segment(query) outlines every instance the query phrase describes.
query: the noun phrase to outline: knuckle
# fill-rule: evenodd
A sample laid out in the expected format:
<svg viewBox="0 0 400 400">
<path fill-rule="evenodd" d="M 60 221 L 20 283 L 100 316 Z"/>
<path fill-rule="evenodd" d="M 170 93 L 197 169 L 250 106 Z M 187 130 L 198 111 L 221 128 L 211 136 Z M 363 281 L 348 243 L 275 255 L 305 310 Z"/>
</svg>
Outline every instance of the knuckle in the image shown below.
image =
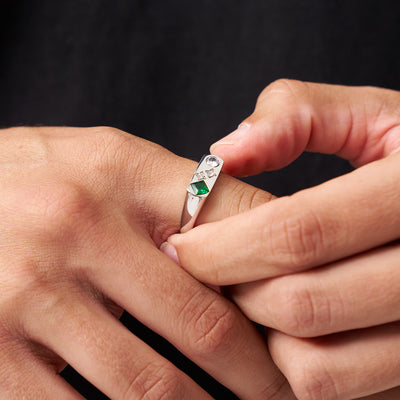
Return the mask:
<svg viewBox="0 0 400 400">
<path fill-rule="evenodd" d="M 285 109 L 285 117 L 283 118 L 277 115 L 275 123 L 285 132 L 301 132 L 299 138 L 295 142 L 290 140 L 285 140 L 285 145 L 288 153 L 292 153 L 296 159 L 302 150 L 302 146 L 306 145 L 305 141 L 312 131 L 313 127 L 313 110 L 314 108 L 316 85 L 311 83 L 287 79 L 278 79 L 265 88 L 258 98 L 253 118 L 265 122 L 259 125 L 269 124 L 265 117 L 265 111 L 269 109 Z"/>
<path fill-rule="evenodd" d="M 143 176 L 149 176 L 156 173 L 162 161 L 165 149 L 160 146 L 134 136 L 128 133 L 112 127 L 96 127 L 88 139 L 88 148 L 84 153 L 90 155 L 89 162 L 90 174 L 95 177 L 96 185 L 102 187 L 106 181 L 115 189 L 114 185 L 117 184 L 119 188 L 123 187 L 128 184 L 131 189 L 131 183 L 133 178 L 140 178 Z M 139 185 L 140 179 L 135 180 L 137 186 Z"/>
<path fill-rule="evenodd" d="M 277 307 L 280 311 L 277 315 L 277 324 L 280 330 L 288 334 L 298 337 L 309 337 L 319 335 L 322 331 L 331 326 L 331 313 L 329 301 L 326 297 L 321 296 L 315 293 L 315 291 L 306 287 L 297 280 L 292 284 L 285 282 L 286 286 L 281 293 L 279 298 Z"/>
<path fill-rule="evenodd" d="M 252 187 L 238 182 L 232 190 L 233 197 L 231 198 L 236 199 L 231 205 L 231 210 L 230 215 L 238 214 L 256 207 L 267 202 L 273 198 L 273 196 L 257 188 Z"/>
<path fill-rule="evenodd" d="M 276 95 L 282 96 L 284 98 L 295 98 L 304 97 L 305 92 L 307 89 L 307 83 L 301 81 L 283 78 L 276 80 L 267 86 L 261 94 L 261 96 L 265 96 Z"/>
<path fill-rule="evenodd" d="M 139 398 L 145 400 L 162 400 L 183 398 L 183 389 L 182 380 L 179 372 L 169 366 L 161 366 L 147 365 L 143 370 L 128 379 L 126 388 L 121 399 L 126 399 Z"/>
<path fill-rule="evenodd" d="M 289 377 L 289 382 L 296 396 L 300 400 L 337 400 L 341 398 L 337 389 L 337 385 L 332 374 L 317 355 L 317 359 L 307 359 L 303 361 L 301 366 L 296 365 L 292 366 L 294 370 L 291 377 Z"/>
<path fill-rule="evenodd" d="M 322 254 L 325 246 L 324 230 L 320 219 L 311 209 L 306 210 L 302 210 L 297 213 L 291 210 L 290 215 L 282 218 L 279 222 L 276 227 L 277 232 L 272 235 L 274 239 L 274 247 L 276 252 L 284 266 L 289 272 L 293 272 L 297 271 L 303 267 L 308 266 Z"/>
<path fill-rule="evenodd" d="M 83 220 L 87 220 L 89 216 L 91 216 L 94 209 L 90 196 L 81 188 L 76 185 L 68 183 L 58 183 L 47 186 L 41 186 L 37 189 L 32 198 L 28 200 L 26 205 L 38 221 L 40 228 L 39 233 L 42 238 L 49 238 L 53 239 L 58 237 L 64 241 L 71 235 L 76 228 L 77 224 L 81 225 Z"/>
<path fill-rule="evenodd" d="M 289 389 L 288 387 L 288 383 L 285 377 L 279 372 L 275 378 L 269 377 L 268 383 L 264 388 L 258 395 L 254 396 L 255 399 L 261 399 L 276 400 L 284 398 L 285 393 L 287 393 Z"/>
<path fill-rule="evenodd" d="M 80 311 L 65 299 L 76 299 L 76 293 L 80 290 L 69 283 L 65 283 L 63 287 L 56 283 L 56 277 L 50 279 L 42 273 L 42 276 L 36 280 L 35 298 L 34 310 L 30 310 L 32 316 L 39 318 L 40 315 L 46 315 L 46 320 L 54 326 L 60 326 L 68 315 L 68 321 L 71 331 L 77 331 L 79 327 L 79 319 L 77 317 Z"/>
<path fill-rule="evenodd" d="M 93 168 L 99 172 L 106 173 L 108 168 L 112 167 L 117 162 L 129 151 L 125 151 L 127 141 L 131 140 L 132 136 L 118 129 L 110 127 L 96 127 L 90 136 L 88 143 L 91 147 L 90 152 L 91 156 L 90 160 Z"/>
<path fill-rule="evenodd" d="M 200 307 L 192 302 L 191 310 L 190 312 L 191 316 L 189 320 L 189 328 L 192 332 L 190 345 L 192 352 L 199 357 L 206 357 L 216 352 L 220 354 L 229 351 L 232 337 L 237 318 L 234 308 L 216 298 L 214 300 Z"/>
<path fill-rule="evenodd" d="M 310 303 L 300 305 L 299 303 L 304 300 L 300 298 L 298 291 L 285 290 L 279 298 L 277 307 L 280 311 L 276 316 L 276 322 L 278 329 L 285 333 L 292 335 L 299 335 L 301 330 L 302 322 L 308 319 L 308 321 L 313 320 L 313 315 L 309 315 L 310 309 L 308 308 L 306 312 L 304 308 L 310 307 Z M 303 316 L 299 316 L 300 310 L 303 312 Z M 305 314 L 308 313 L 307 317 Z"/>
<path fill-rule="evenodd" d="M 113 127 L 107 126 L 97 126 L 99 127 L 89 128 L 95 132 L 93 132 L 95 136 L 94 139 L 98 139 L 100 143 L 101 144 L 115 143 L 114 142 L 118 143 L 118 141 L 123 140 L 127 135 L 125 132 Z"/>
</svg>

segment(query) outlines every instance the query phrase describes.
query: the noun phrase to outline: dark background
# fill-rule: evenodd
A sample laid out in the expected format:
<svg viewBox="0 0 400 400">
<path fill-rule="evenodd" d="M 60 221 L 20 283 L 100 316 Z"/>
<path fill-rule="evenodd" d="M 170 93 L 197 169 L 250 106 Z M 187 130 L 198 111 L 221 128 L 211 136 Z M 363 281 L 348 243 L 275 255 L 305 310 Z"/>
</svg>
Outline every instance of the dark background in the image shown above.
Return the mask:
<svg viewBox="0 0 400 400">
<path fill-rule="evenodd" d="M 400 35 L 400 1 L 272 0 L 258 1 L 220 0 L 127 0 L 17 1 L 2 2 L 0 29 L 1 62 L 0 67 L 0 126 L 31 125 L 114 126 L 156 142 L 181 155 L 195 159 L 206 153 L 210 144 L 234 129 L 241 120 L 251 113 L 258 95 L 267 84 L 281 77 L 312 81 L 352 85 L 371 85 L 400 89 L 398 44 Z M 302 188 L 314 185 L 350 170 L 348 163 L 331 156 L 305 154 L 290 167 L 277 172 L 265 173 L 249 181 L 277 195 L 290 194 Z M 137 335 L 151 342 L 156 349 L 171 359 L 218 398 L 225 399 L 233 398 L 227 391 L 216 384 L 166 343 L 126 314 L 122 319 Z M 98 399 L 103 397 L 83 382 L 70 368 L 63 375 L 81 388 L 87 398 Z"/>
</svg>

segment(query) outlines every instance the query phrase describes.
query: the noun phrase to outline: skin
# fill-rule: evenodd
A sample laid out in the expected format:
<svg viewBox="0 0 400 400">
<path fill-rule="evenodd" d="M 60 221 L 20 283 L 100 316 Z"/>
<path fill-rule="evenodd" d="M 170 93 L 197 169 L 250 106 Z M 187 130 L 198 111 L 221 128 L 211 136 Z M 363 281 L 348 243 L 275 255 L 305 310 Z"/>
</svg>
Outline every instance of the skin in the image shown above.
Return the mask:
<svg viewBox="0 0 400 400">
<path fill-rule="evenodd" d="M 271 360 L 266 344 L 247 318 L 227 299 L 197 281 L 162 253 L 158 248 L 170 234 L 178 231 L 185 189 L 196 163 L 178 157 L 159 146 L 115 129 L 106 127 L 88 128 L 43 127 L 5 129 L 0 132 L 0 357 L 0 397 L 10 399 L 80 399 L 80 395 L 59 376 L 58 372 L 68 363 L 109 397 L 115 399 L 206 399 L 211 398 L 186 375 L 127 330 L 118 320 L 123 308 L 169 341 L 192 360 L 243 399 L 294 399 L 285 379 Z M 248 202 L 258 190 L 225 176 L 219 184 L 219 190 L 238 191 L 242 196 L 222 203 L 211 198 L 202 218 L 206 223 L 228 216 L 227 210 L 241 211 L 239 201 Z M 267 202 L 272 196 L 260 192 L 258 196 Z"/>
<path fill-rule="evenodd" d="M 400 92 L 370 87 L 358 88 L 280 80 L 267 87 L 259 97 L 254 113 L 240 125 L 239 129 L 212 146 L 212 152 L 223 158 L 225 171 L 237 175 L 251 175 L 284 167 L 305 151 L 335 154 L 350 161 L 356 168 L 353 172 L 320 185 L 262 205 L 223 220 L 198 226 L 187 233 L 169 237 L 170 251 L 186 270 L 201 281 L 215 285 L 227 285 L 226 292 L 249 318 L 270 328 L 269 346 L 273 359 L 288 380 L 298 399 L 352 399 L 366 396 L 370 399 L 397 399 L 400 395 L 400 313 L 398 305 L 400 297 L 399 259 L 400 255 L 400 186 L 398 178 L 400 167 Z"/>
</svg>

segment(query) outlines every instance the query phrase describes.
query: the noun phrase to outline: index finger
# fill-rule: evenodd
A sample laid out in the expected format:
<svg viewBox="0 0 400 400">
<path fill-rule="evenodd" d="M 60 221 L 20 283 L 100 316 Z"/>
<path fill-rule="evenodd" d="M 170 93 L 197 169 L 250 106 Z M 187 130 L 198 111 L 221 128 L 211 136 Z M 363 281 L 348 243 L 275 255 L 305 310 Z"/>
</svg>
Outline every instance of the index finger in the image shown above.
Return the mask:
<svg viewBox="0 0 400 400">
<path fill-rule="evenodd" d="M 337 155 L 348 160 L 355 166 L 363 165 L 391 154 L 399 149 L 399 132 L 400 120 L 398 111 L 400 102 L 399 91 L 370 87 L 352 87 L 305 82 L 283 79 L 279 79 L 268 86 L 260 95 L 254 113 L 240 124 L 237 130 L 211 146 L 212 153 L 224 158 L 224 171 L 234 175 L 253 175 L 266 170 L 278 169 L 289 164 L 306 151 Z"/>
<path fill-rule="evenodd" d="M 400 185 L 398 179 L 398 174 L 400 167 L 400 155 L 396 154 L 386 158 L 366 165 L 351 173 L 327 182 L 316 187 L 299 192 L 292 196 L 278 199 L 244 213 L 214 223 L 201 225 L 184 234 L 171 236 L 168 242 L 175 247 L 181 265 L 197 278 L 206 283 L 217 285 L 226 285 L 252 281 L 304 270 L 346 257 L 391 241 L 399 238 L 400 214 L 397 210 L 400 198 Z"/>
</svg>

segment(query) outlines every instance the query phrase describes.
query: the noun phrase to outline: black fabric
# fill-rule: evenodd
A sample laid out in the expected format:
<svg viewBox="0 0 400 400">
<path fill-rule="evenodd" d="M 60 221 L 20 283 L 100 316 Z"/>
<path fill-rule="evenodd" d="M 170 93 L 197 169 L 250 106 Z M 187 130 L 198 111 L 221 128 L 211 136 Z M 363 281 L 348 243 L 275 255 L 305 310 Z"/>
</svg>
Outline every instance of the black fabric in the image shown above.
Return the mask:
<svg viewBox="0 0 400 400">
<path fill-rule="evenodd" d="M 0 125 L 4 127 L 18 125 L 65 125 L 78 126 L 111 125 L 154 141 L 183 156 L 198 159 L 212 142 L 234 129 L 238 123 L 252 111 L 258 94 L 271 81 L 282 77 L 313 81 L 357 85 L 374 85 L 400 89 L 400 60 L 397 44 L 400 32 L 400 5 L 399 1 L 279 0 L 250 1 L 228 0 L 114 0 L 71 0 L 65 3 L 52 0 L 31 1 L 15 0 L 2 3 L 0 34 L 1 57 L 0 70 Z M 288 168 L 278 172 L 266 173 L 248 180 L 278 195 L 285 195 L 351 170 L 347 163 L 332 157 L 306 154 Z M 230 395 L 150 332 L 128 316 L 124 321 L 140 336 L 151 339 L 158 350 L 165 353 L 208 389 L 217 398 L 228 399 Z M 88 389 L 85 395 L 89 398 L 101 398 L 99 394 Z"/>
</svg>

